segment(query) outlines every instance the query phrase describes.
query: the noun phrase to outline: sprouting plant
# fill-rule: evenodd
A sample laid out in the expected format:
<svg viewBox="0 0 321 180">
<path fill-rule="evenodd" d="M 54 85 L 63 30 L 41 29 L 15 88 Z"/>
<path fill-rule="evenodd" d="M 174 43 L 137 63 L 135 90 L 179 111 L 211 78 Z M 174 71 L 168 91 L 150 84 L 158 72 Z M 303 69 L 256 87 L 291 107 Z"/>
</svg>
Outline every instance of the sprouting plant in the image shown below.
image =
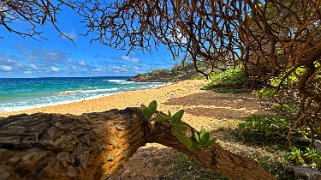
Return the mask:
<svg viewBox="0 0 321 180">
<path fill-rule="evenodd" d="M 186 136 L 186 130 L 190 127 L 181 121 L 184 114 L 184 110 L 178 110 L 180 111 L 176 112 L 173 116 L 169 111 L 168 114 L 162 115 L 158 117 L 154 120 L 156 123 L 159 123 L 167 121 L 170 123 L 171 133 L 172 134 L 182 143 L 186 146 L 188 150 L 192 151 L 199 150 L 203 149 L 215 143 L 215 140 L 210 138 L 210 133 L 206 131 L 206 130 L 202 128 L 200 132 L 194 132 L 193 136 L 191 137 Z M 154 113 L 156 112 L 157 108 L 157 103 L 155 100 L 150 103 L 148 107 L 144 105 L 141 105 L 142 112 L 145 119 L 145 120 L 149 121 Z"/>
<path fill-rule="evenodd" d="M 194 132 L 192 140 L 189 136 L 188 138 L 184 133 L 188 128 L 188 126 L 182 123 L 181 119 L 182 119 L 184 112 L 183 110 L 179 110 L 181 111 L 176 112 L 172 117 L 170 111 L 167 115 L 161 116 L 156 121 L 161 122 L 167 120 L 170 122 L 171 126 L 171 133 L 182 143 L 189 149 L 187 150 L 193 151 L 203 149 L 211 145 L 215 142 L 215 140 L 210 138 L 210 133 L 206 131 L 206 130 L 202 128 L 200 132 Z"/>
<path fill-rule="evenodd" d="M 141 106 L 143 117 L 144 115 L 145 120 L 147 120 L 148 121 L 156 111 L 157 109 L 157 104 L 156 100 L 154 100 L 151 102 L 150 103 L 148 107 L 142 104 Z"/>
<path fill-rule="evenodd" d="M 194 132 L 193 136 L 195 140 L 196 140 L 195 145 L 198 149 L 202 149 L 207 147 L 211 145 L 215 142 L 215 140 L 210 138 L 210 133 L 205 130 L 206 129 L 201 128 L 200 132 Z"/>
<path fill-rule="evenodd" d="M 302 155 L 305 157 L 315 163 L 319 162 L 320 160 L 321 162 L 321 153 L 318 153 L 316 150 L 316 149 L 308 147 L 307 147 L 304 154 Z"/>
<path fill-rule="evenodd" d="M 287 156 L 289 156 L 287 157 L 291 160 L 295 160 L 298 163 L 305 164 L 305 162 L 302 156 L 303 156 L 303 150 L 302 152 L 299 148 L 295 147 L 292 147 L 290 151 Z"/>
</svg>

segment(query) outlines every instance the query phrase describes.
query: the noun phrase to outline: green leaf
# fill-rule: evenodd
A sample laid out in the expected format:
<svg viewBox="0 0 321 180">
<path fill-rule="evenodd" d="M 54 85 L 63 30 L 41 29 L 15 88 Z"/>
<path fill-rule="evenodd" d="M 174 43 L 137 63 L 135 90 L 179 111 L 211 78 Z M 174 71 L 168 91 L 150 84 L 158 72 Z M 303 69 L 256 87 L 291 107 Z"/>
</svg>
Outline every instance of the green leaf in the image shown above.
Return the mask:
<svg viewBox="0 0 321 180">
<path fill-rule="evenodd" d="M 172 116 L 172 123 L 175 124 L 176 124 L 181 121 L 183 114 L 184 114 L 184 110 L 181 110 L 177 112 Z"/>
<path fill-rule="evenodd" d="M 142 110 L 146 108 L 148 108 L 143 104 L 141 104 L 141 108 Z"/>
<path fill-rule="evenodd" d="M 191 138 L 189 138 L 177 131 L 173 129 L 172 132 L 173 135 L 182 143 L 186 146 L 188 150 L 192 151 L 196 150 L 196 149 L 193 143 L 190 139 Z"/>
<path fill-rule="evenodd" d="M 200 136 L 199 134 L 200 140 L 201 143 L 206 142 L 205 139 L 206 139 L 205 135 L 206 137 L 206 133 L 205 129 L 202 128 L 200 131 Z"/>
<path fill-rule="evenodd" d="M 304 159 L 300 156 L 297 156 L 298 160 L 301 164 L 305 164 L 305 163 Z"/>
<path fill-rule="evenodd" d="M 156 100 L 153 100 L 149 105 L 149 107 L 148 107 L 152 112 L 156 112 L 157 108 L 157 104 Z"/>
<path fill-rule="evenodd" d="M 159 123 L 169 120 L 171 117 L 168 115 L 163 115 L 158 117 L 157 117 L 155 121 Z"/>
<path fill-rule="evenodd" d="M 187 125 L 182 124 L 178 123 L 179 124 L 172 124 L 172 127 L 176 130 L 180 132 L 183 132 L 189 128 Z"/>
<path fill-rule="evenodd" d="M 199 136 L 197 132 L 194 132 L 194 138 L 198 144 L 199 142 L 200 144 L 200 141 Z"/>
<path fill-rule="evenodd" d="M 142 111 L 143 115 L 146 120 L 149 120 L 154 113 L 150 108 L 144 108 Z"/>
<path fill-rule="evenodd" d="M 210 136 L 209 132 L 206 132 L 203 140 L 203 143 L 208 143 L 209 139 L 210 141 Z"/>
</svg>

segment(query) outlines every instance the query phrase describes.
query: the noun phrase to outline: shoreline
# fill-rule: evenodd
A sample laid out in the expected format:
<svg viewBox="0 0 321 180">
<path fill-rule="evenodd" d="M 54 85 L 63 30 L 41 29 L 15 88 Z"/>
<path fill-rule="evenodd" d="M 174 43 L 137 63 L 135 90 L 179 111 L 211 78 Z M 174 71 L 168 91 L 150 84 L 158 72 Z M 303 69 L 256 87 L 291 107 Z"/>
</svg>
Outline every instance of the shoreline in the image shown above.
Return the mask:
<svg viewBox="0 0 321 180">
<path fill-rule="evenodd" d="M 22 110 L 6 112 L 0 112 L 0 117 L 6 117 L 12 115 L 20 114 L 24 113 L 29 114 L 42 112 L 45 113 L 52 113 L 69 114 L 80 115 L 84 113 L 95 112 L 99 112 L 108 110 L 116 108 L 119 109 L 123 109 L 127 107 L 134 106 L 139 107 L 142 103 L 146 104 L 155 99 L 156 100 L 161 102 L 169 98 L 157 98 L 157 95 L 164 96 L 164 95 L 161 91 L 168 92 L 172 90 L 184 88 L 195 83 L 199 83 L 204 84 L 199 80 L 187 80 L 183 81 L 175 82 L 170 82 L 163 85 L 152 88 L 146 89 L 142 89 L 119 92 L 98 97 L 88 98 L 90 99 L 77 100 L 73 102 L 57 102 L 60 104 L 55 104 L 46 106 L 38 107 Z M 189 93 L 186 92 L 182 94 L 189 94 L 193 93 L 197 89 L 194 89 Z M 129 96 L 129 103 L 127 98 L 124 98 L 124 96 Z M 147 99 L 146 98 L 146 94 L 150 93 Z M 111 102 L 110 104 L 102 103 L 104 102 Z M 144 98 L 139 98 L 140 96 L 144 96 Z M 122 99 L 121 101 L 117 101 L 117 99 Z M 97 104 L 101 104 L 101 106 L 97 106 Z M 191 88 L 187 88 L 187 90 Z M 140 103 L 140 99 L 142 100 Z M 151 101 L 146 100 L 148 99 Z"/>
<path fill-rule="evenodd" d="M 28 107 L 22 109 L 18 109 L 13 111 L 8 111 L 0 112 L 0 116 L 1 118 L 3 114 L 12 114 L 12 113 L 16 114 L 16 113 L 28 111 L 36 109 L 40 109 L 49 107 L 62 105 L 74 103 L 78 103 L 79 102 L 93 100 L 103 98 L 105 97 L 127 92 L 143 90 L 149 90 L 156 89 L 171 85 L 172 84 L 176 82 L 169 82 L 161 85 L 153 86 L 155 87 L 146 88 L 131 90 L 116 92 L 108 94 L 104 94 L 98 95 L 93 96 L 75 100 L 66 100 L 57 102 L 42 104 L 38 104 Z"/>
</svg>

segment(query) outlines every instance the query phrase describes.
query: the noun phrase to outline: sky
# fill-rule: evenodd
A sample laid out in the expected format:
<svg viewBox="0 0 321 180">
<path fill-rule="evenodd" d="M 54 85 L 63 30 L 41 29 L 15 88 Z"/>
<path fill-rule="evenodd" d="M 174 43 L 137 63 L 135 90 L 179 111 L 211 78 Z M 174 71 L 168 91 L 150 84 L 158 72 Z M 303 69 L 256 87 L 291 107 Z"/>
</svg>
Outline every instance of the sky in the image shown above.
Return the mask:
<svg viewBox="0 0 321 180">
<path fill-rule="evenodd" d="M 128 54 L 128 50 L 119 50 L 103 45 L 98 42 L 90 43 L 90 37 L 80 35 L 86 32 L 86 30 L 81 22 L 81 18 L 75 13 L 68 9 L 64 9 L 59 15 L 57 25 L 62 32 L 74 40 L 74 44 L 69 40 L 59 36 L 59 33 L 54 29 L 52 25 L 48 24 L 40 28 L 43 32 L 42 36 L 47 39 L 36 38 L 37 40 L 30 38 L 23 38 L 16 34 L 8 32 L 4 27 L 0 25 L 0 78 L 17 78 L 50 77 L 72 77 L 95 76 L 130 76 L 150 71 L 156 69 L 171 68 L 175 63 L 169 51 L 164 47 L 158 47 L 157 51 L 150 52 L 133 51 Z M 14 26 L 23 29 L 26 25 L 22 22 L 15 22 Z"/>
</svg>

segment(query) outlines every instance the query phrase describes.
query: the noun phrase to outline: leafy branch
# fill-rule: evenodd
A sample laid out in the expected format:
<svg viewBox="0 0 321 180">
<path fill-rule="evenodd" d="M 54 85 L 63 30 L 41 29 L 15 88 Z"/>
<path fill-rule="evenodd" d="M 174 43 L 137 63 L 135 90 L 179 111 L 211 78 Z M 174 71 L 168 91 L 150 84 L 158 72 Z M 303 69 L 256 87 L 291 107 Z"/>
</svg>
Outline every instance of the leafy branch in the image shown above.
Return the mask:
<svg viewBox="0 0 321 180">
<path fill-rule="evenodd" d="M 186 146 L 188 150 L 192 151 L 204 149 L 215 143 L 215 139 L 211 139 L 210 134 L 209 132 L 202 128 L 199 132 L 195 131 L 191 137 L 186 136 L 186 132 L 189 128 L 189 126 L 185 124 L 182 120 L 182 118 L 184 114 L 184 110 L 178 110 L 180 111 L 176 112 L 173 116 L 169 111 L 168 114 L 162 115 L 155 118 L 155 122 L 157 123 L 161 123 L 167 121 L 169 122 L 171 130 L 170 129 L 171 134 L 175 136 L 178 140 Z M 152 116 L 156 112 L 157 108 L 157 103 L 155 100 L 150 103 L 148 107 L 144 105 L 141 105 L 143 115 L 145 119 L 145 120 L 150 121 Z"/>
</svg>

